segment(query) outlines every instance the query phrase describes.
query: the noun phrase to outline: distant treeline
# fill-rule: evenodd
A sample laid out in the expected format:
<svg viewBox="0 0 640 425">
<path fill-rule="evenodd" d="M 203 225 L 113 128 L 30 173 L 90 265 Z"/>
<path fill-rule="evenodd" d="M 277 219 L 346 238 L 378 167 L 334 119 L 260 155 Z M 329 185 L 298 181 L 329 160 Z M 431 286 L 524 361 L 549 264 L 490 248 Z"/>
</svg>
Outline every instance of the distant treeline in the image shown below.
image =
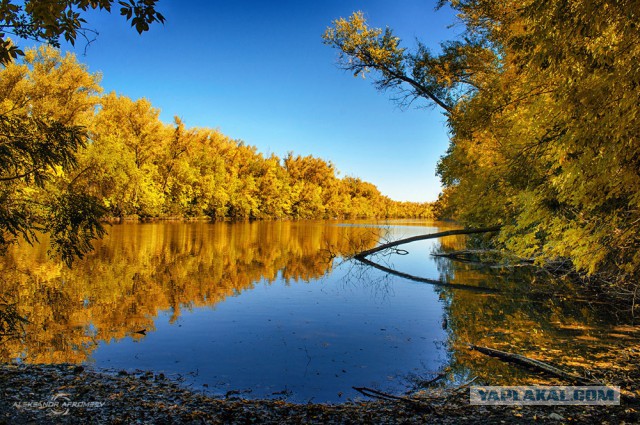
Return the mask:
<svg viewBox="0 0 640 425">
<path fill-rule="evenodd" d="M 77 165 L 71 171 L 59 169 L 57 175 L 43 190 L 36 185 L 19 187 L 23 194 L 37 198 L 56 191 L 62 185 L 97 198 L 111 217 L 209 217 L 213 219 L 269 219 L 288 218 L 301 219 L 340 218 L 433 217 L 432 205 L 394 201 L 382 195 L 374 185 L 353 177 L 339 177 L 332 163 L 310 156 L 300 156 L 290 153 L 284 158 L 263 155 L 254 147 L 228 137 L 216 130 L 205 128 L 187 128 L 178 117 L 170 126 L 159 119 L 159 111 L 145 99 L 135 100 L 112 93 L 101 95 L 100 74 L 92 74 L 71 55 L 62 56 L 58 50 L 48 47 L 28 51 L 22 63 L 11 63 L 0 71 L 0 116 L 35 116 L 58 122 L 66 126 L 78 126 L 87 130 L 88 142 L 77 153 Z"/>
</svg>

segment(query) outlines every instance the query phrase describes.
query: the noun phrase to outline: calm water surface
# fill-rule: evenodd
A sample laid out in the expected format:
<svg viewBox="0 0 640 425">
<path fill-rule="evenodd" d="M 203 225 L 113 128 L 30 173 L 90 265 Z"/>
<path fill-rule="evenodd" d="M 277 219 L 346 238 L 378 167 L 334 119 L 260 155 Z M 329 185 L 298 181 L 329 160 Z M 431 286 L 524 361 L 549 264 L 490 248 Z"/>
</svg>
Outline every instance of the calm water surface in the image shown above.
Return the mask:
<svg viewBox="0 0 640 425">
<path fill-rule="evenodd" d="M 108 237 L 97 243 L 95 252 L 69 270 L 46 257 L 46 246 L 13 248 L 1 264 L 4 298 L 13 302 L 30 321 L 22 337 L 5 339 L 0 346 L 3 361 L 34 363 L 82 363 L 99 369 L 161 372 L 195 389 L 219 396 L 238 390 L 243 397 L 277 397 L 299 402 L 338 402 L 358 396 L 351 386 L 366 386 L 397 393 L 410 389 L 416 380 L 427 380 L 442 372 L 448 373 L 442 384 L 451 385 L 476 376 L 490 383 L 528 382 L 530 375 L 468 351 L 465 344 L 471 342 L 526 354 L 529 350 L 556 364 L 575 362 L 576 354 L 587 364 L 613 361 L 607 353 L 638 344 L 638 328 L 584 303 L 570 300 L 571 287 L 553 299 L 536 293 L 534 276 L 523 271 L 479 267 L 430 256 L 431 252 L 459 248 L 465 242 L 459 236 L 404 245 L 407 251 L 374 258 L 381 264 L 415 276 L 490 289 L 495 291 L 469 291 L 416 282 L 344 259 L 356 251 L 373 247 L 382 241 L 450 229 L 450 224 L 399 220 L 391 223 L 321 221 L 317 222 L 182 223 L 124 224 L 110 227 Z"/>
</svg>

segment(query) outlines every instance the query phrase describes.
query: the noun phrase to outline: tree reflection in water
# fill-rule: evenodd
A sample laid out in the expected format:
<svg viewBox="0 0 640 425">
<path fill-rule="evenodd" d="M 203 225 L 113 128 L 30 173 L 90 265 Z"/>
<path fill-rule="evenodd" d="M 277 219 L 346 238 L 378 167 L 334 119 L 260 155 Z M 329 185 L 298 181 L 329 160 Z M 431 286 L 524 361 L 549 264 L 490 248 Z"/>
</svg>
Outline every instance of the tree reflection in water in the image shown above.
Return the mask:
<svg viewBox="0 0 640 425">
<path fill-rule="evenodd" d="M 159 312 L 169 312 L 169 323 L 176 322 L 183 312 L 217 304 L 262 284 L 312 282 L 327 276 L 350 255 L 376 245 L 383 238 L 398 238 L 443 229 L 437 228 L 349 224 L 334 222 L 301 222 L 281 221 L 244 223 L 165 223 L 116 225 L 109 228 L 109 236 L 95 245 L 95 252 L 69 269 L 59 262 L 46 259 L 46 245 L 12 247 L 0 263 L 0 299 L 29 320 L 20 338 L 3 338 L 0 348 L 2 361 L 18 360 L 31 363 L 86 362 L 99 344 L 112 343 L 127 337 L 143 339 L 142 329 L 152 333 Z M 432 252 L 464 248 L 466 239 L 460 236 L 410 245 L 408 255 L 389 254 L 381 259 L 385 266 L 438 281 L 494 289 L 498 292 L 480 292 L 451 287 L 431 286 L 438 310 L 430 313 L 384 310 L 390 324 L 395 313 L 405 321 L 412 314 L 425 315 L 395 336 L 390 330 L 375 329 L 377 341 L 405 340 L 401 344 L 416 344 L 412 355 L 436 344 L 446 356 L 439 370 L 412 370 L 427 380 L 435 373 L 447 371 L 446 383 L 456 383 L 477 375 L 485 383 L 504 384 L 554 382 L 467 349 L 467 342 L 527 355 L 579 373 L 584 370 L 624 370 L 640 351 L 638 327 L 616 318 L 606 306 L 576 298 L 577 289 L 567 280 L 554 280 L 525 267 L 507 268 L 481 266 L 428 255 Z M 326 290 L 342 291 L 341 298 L 353 297 L 354 310 L 362 301 L 360 290 L 365 286 L 377 304 L 394 304 L 393 297 L 412 297 L 409 285 L 424 286 L 356 263 L 342 263 L 344 274 Z M 433 326 L 431 315 L 443 314 L 436 324 L 446 338 L 441 341 L 425 341 L 420 326 Z M 327 330 L 314 327 L 309 335 Z M 374 304 L 371 311 L 382 311 Z M 314 368 L 321 359 L 314 357 Z M 370 353 L 372 362 L 380 360 Z M 307 372 L 305 356 L 302 367 Z"/>
<path fill-rule="evenodd" d="M 363 247 L 374 246 L 383 230 L 375 227 L 341 226 L 305 222 L 278 221 L 273 222 L 217 223 L 173 223 L 127 224 L 110 226 L 107 238 L 95 244 L 95 252 L 69 269 L 60 262 L 47 260 L 46 241 L 34 247 L 26 245 L 13 247 L 1 261 L 0 271 L 3 281 L 0 296 L 16 304 L 18 312 L 28 319 L 23 337 L 5 340 L 0 347 L 0 358 L 4 361 L 16 359 L 31 363 L 83 362 L 99 341 L 111 341 L 138 335 L 136 331 L 143 329 L 152 330 L 158 311 L 171 309 L 173 322 L 179 317 L 183 309 L 212 305 L 252 288 L 256 282 L 283 279 L 288 283 L 318 279 L 330 271 L 337 256 L 344 256 Z"/>
<path fill-rule="evenodd" d="M 506 385 L 546 383 L 563 383 L 552 378 L 540 376 L 468 349 L 468 343 L 495 348 L 528 356 L 582 374 L 595 370 L 601 379 L 614 372 L 623 375 L 634 367 L 630 357 L 640 358 L 640 327 L 630 325 L 632 318 L 623 314 L 618 316 L 615 307 L 580 295 L 581 291 L 568 277 L 558 278 L 531 267 L 510 267 L 490 266 L 452 261 L 446 258 L 434 257 L 441 277 L 452 283 L 490 285 L 501 290 L 499 294 L 480 294 L 443 288 L 436 288 L 445 303 L 450 360 L 449 367 L 458 380 L 465 380 L 472 374 L 479 376 L 481 382 Z M 465 248 L 464 237 L 441 238 L 435 252 L 446 252 Z"/>
</svg>

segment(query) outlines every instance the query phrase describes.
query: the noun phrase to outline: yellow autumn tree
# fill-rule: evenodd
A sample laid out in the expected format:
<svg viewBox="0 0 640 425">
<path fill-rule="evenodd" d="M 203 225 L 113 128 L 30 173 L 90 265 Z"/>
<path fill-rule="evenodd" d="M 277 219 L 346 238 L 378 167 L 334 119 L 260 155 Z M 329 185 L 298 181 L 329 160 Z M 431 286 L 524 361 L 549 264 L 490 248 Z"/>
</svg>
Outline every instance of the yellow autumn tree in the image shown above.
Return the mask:
<svg viewBox="0 0 640 425">
<path fill-rule="evenodd" d="M 68 0 L 52 2 L 7 0 L 0 3 L 0 14 L 2 22 L 0 37 L 0 64 L 3 77 L 0 83 L 4 89 L 0 94 L 0 222 L 0 251 L 6 249 L 7 244 L 18 239 L 34 241 L 38 230 L 51 235 L 51 246 L 68 264 L 91 249 L 91 241 L 104 233 L 99 221 L 104 211 L 94 198 L 76 189 L 69 174 L 75 171 L 77 163 L 76 152 L 86 144 L 86 131 L 81 125 L 71 123 L 78 112 L 86 112 L 86 100 L 83 95 L 90 97 L 94 88 L 91 76 L 76 72 L 78 67 L 73 59 L 56 57 L 51 51 L 27 54 L 22 66 L 16 66 L 15 60 L 26 55 L 9 36 L 41 42 L 58 48 L 61 37 L 73 44 L 79 35 L 86 34 L 84 14 L 92 8 L 110 12 L 114 0 Z M 120 12 L 139 33 L 147 31 L 152 23 L 165 21 L 163 15 L 154 9 L 156 0 L 146 0 L 142 2 L 120 2 Z M 26 103 L 15 102 L 22 89 L 34 89 L 33 81 L 37 90 L 31 92 Z M 79 81 L 67 77 L 73 75 L 81 77 Z M 15 93 L 6 87 L 18 89 Z M 56 82 L 55 75 L 62 79 Z M 60 179 L 65 183 L 56 184 Z"/>
<path fill-rule="evenodd" d="M 103 199 L 105 205 L 115 217 L 129 216 L 150 217 L 162 215 L 164 196 L 159 168 L 159 161 L 164 145 L 170 141 L 170 128 L 162 123 L 159 118 L 159 112 L 145 99 L 134 101 L 125 96 L 119 96 L 114 93 L 101 97 L 99 110 L 91 123 L 91 142 L 82 163 L 92 170 L 92 178 L 87 181 L 91 191 Z"/>
<path fill-rule="evenodd" d="M 99 75 L 91 74 L 69 54 L 62 56 L 58 50 L 45 46 L 35 50 L 28 50 L 21 63 L 12 62 L 0 69 L 0 250 L 16 239 L 36 240 L 36 230 L 51 234 L 51 245 L 54 252 L 59 253 L 69 265 L 74 257 L 81 256 L 91 249 L 91 241 L 104 233 L 99 221 L 103 213 L 95 198 L 87 195 L 74 183 L 81 170 L 77 166 L 76 153 L 86 144 L 87 136 L 84 127 L 90 120 L 100 92 Z"/>
<path fill-rule="evenodd" d="M 441 1 L 455 9 L 466 28 L 463 40 L 443 43 L 436 55 L 420 44 L 415 51 L 406 51 L 390 30 L 370 29 L 361 12 L 337 21 L 324 33 L 325 42 L 340 50 L 339 65 L 358 74 L 369 73 L 378 89 L 399 91 L 401 99 L 422 99 L 443 109 L 451 134 L 451 142 L 437 169 L 445 187 L 446 203 L 437 206 L 467 225 L 504 225 L 496 242 L 522 256 L 533 257 L 541 261 L 567 259 L 579 271 L 625 287 L 633 286 L 640 271 L 640 163 L 638 108 L 640 101 L 640 70 L 635 64 L 640 56 L 638 2 L 630 0 L 616 1 L 520 0 L 506 3 L 493 0 Z"/>
</svg>

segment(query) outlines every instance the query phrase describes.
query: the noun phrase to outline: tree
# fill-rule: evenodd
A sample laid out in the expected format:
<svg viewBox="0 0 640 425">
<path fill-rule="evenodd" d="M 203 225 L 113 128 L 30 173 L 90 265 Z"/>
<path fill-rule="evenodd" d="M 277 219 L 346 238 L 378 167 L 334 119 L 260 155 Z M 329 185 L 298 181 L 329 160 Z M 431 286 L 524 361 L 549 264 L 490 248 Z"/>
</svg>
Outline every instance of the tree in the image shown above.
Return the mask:
<svg viewBox="0 0 640 425">
<path fill-rule="evenodd" d="M 466 225 L 504 225 L 495 242 L 525 257 L 536 257 L 540 262 L 560 258 L 568 259 L 577 270 L 623 287 L 637 281 L 640 270 L 640 143 L 638 105 L 640 101 L 640 70 L 634 65 L 640 55 L 640 19 L 637 14 L 638 1 L 582 0 L 567 2 L 562 0 L 501 2 L 494 0 L 447 1 L 467 28 L 462 41 L 443 43 L 440 55 L 434 56 L 421 46 L 413 53 L 405 51 L 390 30 L 370 29 L 359 12 L 348 20 L 340 19 L 325 34 L 325 42 L 341 50 L 339 64 L 359 75 L 370 70 L 377 72 L 376 86 L 381 89 L 395 89 L 409 100 L 421 97 L 445 109 L 451 134 L 450 147 L 437 168 L 445 188 L 447 205 L 439 204 L 440 211 L 449 211 Z"/>
<path fill-rule="evenodd" d="M 110 11 L 113 1 L 104 0 L 28 1 L 21 3 L 5 0 L 0 3 L 0 62 L 4 67 L 0 81 L 0 249 L 5 249 L 8 243 L 21 238 L 29 242 L 34 241 L 38 230 L 50 234 L 52 250 L 60 254 L 68 265 L 91 249 L 91 241 L 104 233 L 100 220 L 105 211 L 96 199 L 79 190 L 76 181 L 85 170 L 74 176 L 77 165 L 76 153 L 87 145 L 86 116 L 92 111 L 95 101 L 92 97 L 99 91 L 97 76 L 91 76 L 70 56 L 63 58 L 54 50 L 44 48 L 36 52 L 27 53 L 23 64 L 16 64 L 12 60 L 26 55 L 5 36 L 10 34 L 58 46 L 60 37 L 74 44 L 78 35 L 87 33 L 81 13 L 96 8 Z M 156 0 L 120 1 L 120 11 L 140 33 L 148 30 L 150 22 L 164 22 L 164 17 L 154 9 Z"/>
<path fill-rule="evenodd" d="M 264 160 L 258 181 L 258 192 L 260 207 L 260 213 L 263 218 L 283 218 L 291 215 L 291 190 L 286 171 L 280 164 L 280 160 L 277 156 L 273 155 Z"/>
<path fill-rule="evenodd" d="M 99 221 L 102 211 L 92 198 L 74 190 L 72 185 L 55 191 L 51 188 L 58 173 L 73 169 L 76 163 L 75 151 L 83 145 L 86 136 L 82 128 L 63 126 L 58 123 L 34 118 L 15 118 L 0 114 L 0 191 L 0 249 L 4 249 L 15 238 L 20 237 L 29 242 L 37 239 L 36 230 L 51 234 L 51 247 L 69 266 L 76 256 L 81 256 L 91 248 L 90 241 L 103 235 L 104 231 Z"/>
<path fill-rule="evenodd" d="M 421 43 L 415 53 L 410 53 L 404 48 L 400 47 L 400 39 L 394 35 L 391 29 L 370 28 L 367 24 L 363 12 L 354 12 L 349 19 L 340 18 L 332 22 L 334 26 L 327 29 L 323 35 L 324 43 L 339 50 L 338 64 L 344 69 L 353 72 L 354 76 L 365 76 L 373 70 L 379 75 L 373 82 L 379 90 L 392 90 L 398 93 L 397 101 L 405 106 L 419 98 L 423 98 L 449 112 L 455 102 L 457 91 L 462 83 L 466 83 L 471 71 L 450 58 L 459 58 L 460 50 L 473 50 L 474 46 L 464 46 L 458 43 L 443 46 L 444 54 L 439 57 L 433 54 Z"/>
<path fill-rule="evenodd" d="M 101 98 L 100 109 L 91 122 L 91 143 L 83 162 L 95 172 L 88 183 L 95 188 L 95 193 L 114 216 L 122 217 L 129 216 L 151 217 L 161 215 L 164 198 L 162 183 L 159 167 L 162 156 L 163 147 L 170 143 L 169 128 L 160 121 L 159 112 L 145 99 L 134 101 L 126 97 L 111 93 Z"/>
<path fill-rule="evenodd" d="M 60 47 L 60 38 L 74 45 L 79 35 L 88 40 L 88 34 L 96 32 L 84 26 L 87 22 L 81 15 L 91 9 L 97 9 L 111 12 L 115 0 L 63 0 L 57 1 L 35 0 L 27 0 L 23 2 L 5 0 L 0 3 L 0 64 L 8 64 L 25 53 L 8 39 L 6 35 L 14 35 L 20 38 L 46 43 L 55 47 Z M 165 19 L 163 15 L 154 9 L 158 0 L 127 0 L 118 2 L 120 9 L 120 14 L 129 20 L 138 33 L 148 31 L 150 24 L 157 22 L 164 23 Z"/>
<path fill-rule="evenodd" d="M 74 172 L 77 164 L 76 152 L 86 145 L 87 134 L 83 126 L 94 108 L 100 88 L 98 84 L 99 77 L 88 73 L 85 68 L 77 63 L 72 55 L 62 57 L 57 50 L 45 46 L 37 50 L 28 51 L 23 64 L 10 64 L 0 71 L 0 249 L 17 238 L 34 241 L 39 231 L 51 234 L 51 247 L 68 263 L 90 249 L 90 241 L 104 233 L 99 221 L 102 211 L 92 198 L 83 193 L 75 184 Z"/>
</svg>

